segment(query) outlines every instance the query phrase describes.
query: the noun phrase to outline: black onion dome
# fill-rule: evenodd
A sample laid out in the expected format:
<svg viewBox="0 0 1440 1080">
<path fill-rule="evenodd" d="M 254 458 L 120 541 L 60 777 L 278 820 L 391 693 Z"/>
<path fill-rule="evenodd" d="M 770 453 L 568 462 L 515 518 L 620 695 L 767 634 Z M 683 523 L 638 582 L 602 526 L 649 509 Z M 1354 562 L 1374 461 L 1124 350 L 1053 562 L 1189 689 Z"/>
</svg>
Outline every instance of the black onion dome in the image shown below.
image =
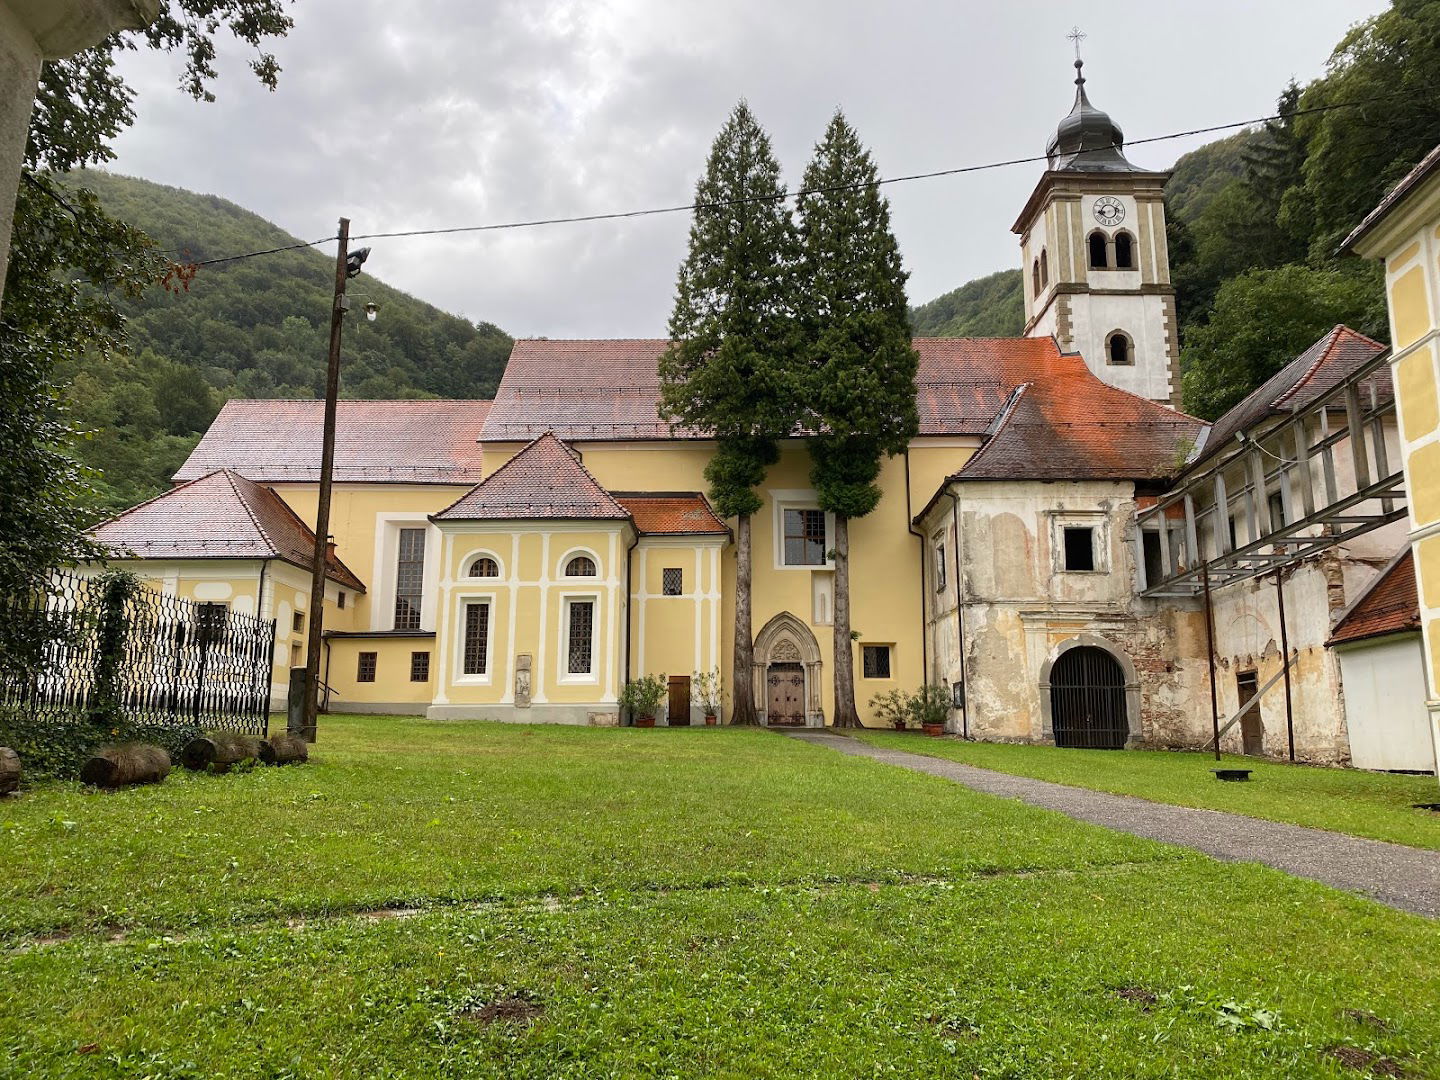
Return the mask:
<svg viewBox="0 0 1440 1080">
<path fill-rule="evenodd" d="M 1141 171 L 1123 156 L 1123 132 L 1107 113 L 1093 106 L 1086 95 L 1082 71 L 1084 62 L 1077 59 L 1075 63 L 1076 73 L 1076 96 L 1071 112 L 1062 120 L 1047 145 L 1049 168 L 1055 171 L 1093 171 L 1124 172 Z"/>
</svg>

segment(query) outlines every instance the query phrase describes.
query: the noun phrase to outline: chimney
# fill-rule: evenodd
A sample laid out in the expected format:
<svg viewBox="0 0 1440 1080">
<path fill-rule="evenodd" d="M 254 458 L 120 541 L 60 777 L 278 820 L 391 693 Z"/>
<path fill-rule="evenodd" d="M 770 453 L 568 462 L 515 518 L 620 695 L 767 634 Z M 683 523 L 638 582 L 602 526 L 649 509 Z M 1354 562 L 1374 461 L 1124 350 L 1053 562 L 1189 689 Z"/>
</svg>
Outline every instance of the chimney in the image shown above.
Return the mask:
<svg viewBox="0 0 1440 1080">
<path fill-rule="evenodd" d="M 325 556 L 327 563 L 335 561 L 336 555 L 336 543 L 333 535 L 328 535 L 327 540 Z"/>
</svg>

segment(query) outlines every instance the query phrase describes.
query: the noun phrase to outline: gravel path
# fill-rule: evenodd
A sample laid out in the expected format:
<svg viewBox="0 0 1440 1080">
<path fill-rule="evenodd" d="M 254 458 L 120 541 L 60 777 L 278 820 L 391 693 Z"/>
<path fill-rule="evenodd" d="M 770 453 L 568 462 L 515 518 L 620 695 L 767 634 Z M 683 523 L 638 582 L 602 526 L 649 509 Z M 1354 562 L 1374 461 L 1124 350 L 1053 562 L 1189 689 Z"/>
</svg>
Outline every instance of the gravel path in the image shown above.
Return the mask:
<svg viewBox="0 0 1440 1080">
<path fill-rule="evenodd" d="M 1440 853 L 1219 811 L 1181 807 L 1007 774 L 910 752 L 879 748 L 852 738 L 821 731 L 797 731 L 784 734 L 819 746 L 955 781 L 978 791 L 1012 798 L 1066 814 L 1076 819 L 1168 843 L 1187 846 L 1223 860 L 1252 861 L 1373 898 L 1397 909 L 1440 918 Z"/>
</svg>

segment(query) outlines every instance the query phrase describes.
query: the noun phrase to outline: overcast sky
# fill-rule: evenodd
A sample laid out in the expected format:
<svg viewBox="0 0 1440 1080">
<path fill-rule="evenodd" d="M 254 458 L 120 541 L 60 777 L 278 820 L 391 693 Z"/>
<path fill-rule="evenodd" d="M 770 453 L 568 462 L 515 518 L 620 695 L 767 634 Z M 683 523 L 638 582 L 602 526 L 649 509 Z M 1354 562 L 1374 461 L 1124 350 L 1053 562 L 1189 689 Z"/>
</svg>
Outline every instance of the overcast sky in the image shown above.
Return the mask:
<svg viewBox="0 0 1440 1080">
<path fill-rule="evenodd" d="M 137 125 L 118 140 L 115 170 L 231 199 L 306 240 L 325 236 L 344 212 L 356 233 L 477 224 L 633 209 L 688 202 L 713 136 L 736 101 L 744 96 L 772 137 L 787 178 L 795 183 L 834 108 L 842 107 L 889 176 L 1037 155 L 1073 99 L 1070 26 L 1082 23 L 1089 95 L 1135 139 L 1266 115 L 1288 78 L 1314 78 L 1347 27 L 1387 6 L 1361 0 L 1211 0 L 1207 2 L 970 0 L 298 0 L 293 33 L 274 48 L 284 69 L 275 94 L 259 88 L 236 49 L 222 49 L 217 104 L 196 104 L 175 89 L 178 60 L 146 54 L 126 58 L 123 71 L 140 92 Z M 378 240 L 366 271 L 454 313 L 496 323 L 516 336 L 654 336 L 663 334 L 688 227 L 688 214 L 625 221 L 564 225 L 467 236 Z M 924 302 L 979 275 L 1018 264 L 1012 225 L 1042 166 L 1023 165 L 983 173 L 897 184 L 888 189 L 914 302 Z M 1136 147 L 1129 156 L 1141 166 L 1163 168 L 1210 136 Z"/>
</svg>

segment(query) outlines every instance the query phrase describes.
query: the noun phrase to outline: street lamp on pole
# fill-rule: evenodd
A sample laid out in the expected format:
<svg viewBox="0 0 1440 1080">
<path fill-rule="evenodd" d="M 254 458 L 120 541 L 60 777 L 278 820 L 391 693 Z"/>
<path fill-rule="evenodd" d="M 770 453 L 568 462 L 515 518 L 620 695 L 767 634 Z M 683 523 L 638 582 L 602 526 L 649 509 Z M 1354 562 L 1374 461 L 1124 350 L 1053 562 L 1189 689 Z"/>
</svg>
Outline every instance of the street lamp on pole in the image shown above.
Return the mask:
<svg viewBox="0 0 1440 1080">
<path fill-rule="evenodd" d="M 314 539 L 311 593 L 308 620 L 307 650 L 302 714 L 299 733 L 309 742 L 316 741 L 320 660 L 323 630 L 323 610 L 328 561 L 330 508 L 334 459 L 343 318 L 347 309 L 346 286 L 348 279 L 358 275 L 370 252 L 368 247 L 348 251 L 349 219 L 339 218 L 338 240 L 325 393 L 323 436 Z"/>
</svg>

